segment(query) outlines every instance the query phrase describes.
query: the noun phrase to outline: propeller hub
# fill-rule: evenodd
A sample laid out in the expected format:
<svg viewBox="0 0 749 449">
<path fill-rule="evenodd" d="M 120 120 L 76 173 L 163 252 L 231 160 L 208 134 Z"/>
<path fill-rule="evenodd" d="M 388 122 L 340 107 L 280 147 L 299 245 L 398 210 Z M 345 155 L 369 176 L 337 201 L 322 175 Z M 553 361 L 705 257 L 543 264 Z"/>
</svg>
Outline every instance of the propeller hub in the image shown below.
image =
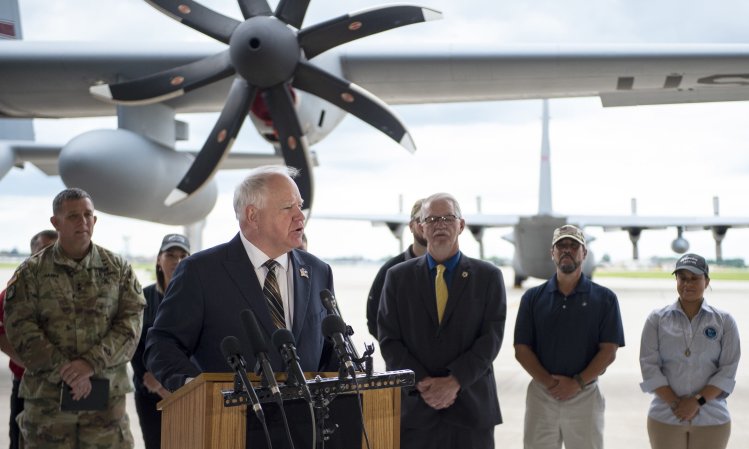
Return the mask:
<svg viewBox="0 0 749 449">
<path fill-rule="evenodd" d="M 231 36 L 230 43 L 230 55 L 232 63 L 237 73 L 252 85 L 262 88 L 273 86 L 290 80 L 295 70 L 300 57 L 300 49 L 295 32 L 283 23 L 275 18 L 266 16 L 255 16 L 240 24 Z"/>
</svg>

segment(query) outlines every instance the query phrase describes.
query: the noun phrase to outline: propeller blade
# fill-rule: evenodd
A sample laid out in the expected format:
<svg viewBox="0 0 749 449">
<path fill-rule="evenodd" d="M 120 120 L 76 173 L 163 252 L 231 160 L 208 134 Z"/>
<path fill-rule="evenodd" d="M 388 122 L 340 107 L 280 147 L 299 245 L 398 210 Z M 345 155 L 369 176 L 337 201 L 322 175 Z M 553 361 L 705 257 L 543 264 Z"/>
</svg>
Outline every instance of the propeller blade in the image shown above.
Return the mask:
<svg viewBox="0 0 749 449">
<path fill-rule="evenodd" d="M 284 160 L 286 165 L 299 169 L 301 173 L 307 175 L 297 177 L 295 181 L 300 191 L 306 209 L 311 207 L 313 194 L 311 179 L 311 164 L 309 158 L 308 144 L 301 127 L 288 86 L 284 83 L 267 89 L 262 92 L 266 104 L 271 114 L 274 126 L 278 133 L 278 138 Z"/>
<path fill-rule="evenodd" d="M 145 0 L 151 5 L 173 19 L 178 21 L 219 41 L 228 44 L 233 31 L 239 26 L 240 22 L 217 12 L 191 0 Z"/>
<path fill-rule="evenodd" d="M 381 131 L 411 152 L 415 151 L 415 146 L 411 137 L 405 127 L 385 103 L 369 92 L 359 86 L 328 73 L 305 61 L 300 61 L 296 69 L 293 86 L 317 96 L 333 104 L 357 117 Z"/>
<path fill-rule="evenodd" d="M 272 11 L 266 0 L 238 0 L 239 6 L 244 18 L 246 19 L 257 16 L 270 16 L 272 13 Z"/>
<path fill-rule="evenodd" d="M 134 80 L 113 84 L 94 85 L 89 88 L 90 92 L 95 96 L 108 101 L 131 104 L 151 104 L 180 96 L 190 91 L 225 78 L 235 73 L 230 61 L 229 50 L 222 52 L 185 65 Z"/>
<path fill-rule="evenodd" d="M 287 24 L 301 30 L 301 28 L 310 0 L 281 0 L 278 5 L 275 11 L 275 16 Z"/>
<path fill-rule="evenodd" d="M 384 6 L 342 16 L 302 29 L 298 35 L 299 42 L 305 53 L 306 58 L 310 59 L 336 46 L 364 37 L 384 31 L 411 24 L 441 19 L 442 13 L 432 9 L 416 6 L 398 5 L 396 6 Z"/>
<path fill-rule="evenodd" d="M 222 160 L 229 151 L 243 123 L 256 92 L 255 88 L 237 76 L 234 80 L 228 95 L 226 103 L 212 131 L 188 171 L 182 179 L 176 189 L 171 192 L 164 202 L 165 206 L 170 206 L 184 199 L 198 190 L 212 177 Z"/>
</svg>

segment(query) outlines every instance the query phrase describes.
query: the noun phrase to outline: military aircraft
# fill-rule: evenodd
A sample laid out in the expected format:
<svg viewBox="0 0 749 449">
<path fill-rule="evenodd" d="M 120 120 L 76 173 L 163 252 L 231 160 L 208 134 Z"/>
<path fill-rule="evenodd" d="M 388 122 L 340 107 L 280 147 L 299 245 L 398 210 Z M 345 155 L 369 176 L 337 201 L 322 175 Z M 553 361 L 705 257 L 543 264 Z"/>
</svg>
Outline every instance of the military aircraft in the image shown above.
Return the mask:
<svg viewBox="0 0 749 449">
<path fill-rule="evenodd" d="M 683 231 L 710 230 L 715 242 L 716 260 L 722 260 L 722 243 L 729 228 L 736 227 L 740 228 L 749 227 L 749 216 L 739 217 L 719 216 L 718 198 L 714 198 L 714 216 L 643 216 L 637 214 L 636 199 L 632 200 L 632 215 L 561 215 L 553 211 L 552 201 L 551 154 L 550 148 L 548 100 L 543 100 L 541 146 L 539 164 L 538 213 L 529 216 L 485 214 L 464 214 L 466 227 L 479 244 L 479 257 L 484 258 L 484 232 L 486 228 L 510 227 L 513 231 L 502 238 L 514 245 L 513 265 L 515 287 L 521 287 L 523 281 L 529 277 L 548 279 L 556 270 L 550 255 L 550 242 L 554 229 L 565 224 L 573 224 L 582 228 L 597 227 L 607 231 L 626 230 L 632 245 L 632 259 L 639 259 L 638 244 L 642 231 L 672 227 L 676 229 L 677 235 L 671 243 L 671 248 L 675 253 L 682 254 L 689 250 L 689 242 L 683 235 Z M 370 221 L 375 226 L 386 226 L 401 243 L 404 229 L 408 226 L 411 217 L 406 213 L 391 214 L 316 214 L 317 219 Z M 588 245 L 588 254 L 583 264 L 583 271 L 588 277 L 592 276 L 596 265 L 595 256 Z M 596 238 L 586 232 L 586 240 L 589 244 Z"/>
<path fill-rule="evenodd" d="M 232 155 L 225 157 L 246 114 L 275 150 L 275 160 L 304 169 L 300 187 L 309 206 L 312 202 L 313 185 L 309 146 L 329 135 L 348 112 L 365 120 L 410 150 L 414 147 L 404 126 L 386 105 L 590 96 L 599 96 L 605 106 L 748 100 L 746 64 L 749 47 L 742 45 L 593 46 L 413 47 L 372 51 L 339 50 L 338 45 L 388 29 L 438 18 L 439 12 L 423 6 L 376 7 L 307 26 L 304 21 L 308 0 L 285 0 L 272 11 L 264 0 L 238 0 L 243 22 L 190 1 L 153 0 L 148 2 L 166 15 L 227 45 L 210 46 L 156 43 L 147 45 L 20 41 L 17 1 L 1 0 L 0 4 L 6 38 L 0 45 L 0 117 L 14 120 L 44 117 L 73 117 L 118 116 L 118 129 L 89 131 L 60 146 L 44 146 L 7 135 L 0 149 L 0 175 L 28 161 L 62 177 L 64 183 L 89 189 L 103 212 L 168 224 L 183 224 L 200 220 L 213 208 L 217 190 L 209 181 L 215 170 L 232 165 Z M 184 138 L 187 131 L 175 114 L 203 111 L 223 111 L 197 159 L 174 149 L 176 140 Z M 250 52 L 262 53 L 262 60 L 253 60 Z M 268 162 L 267 155 L 261 155 L 258 163 Z"/>
</svg>

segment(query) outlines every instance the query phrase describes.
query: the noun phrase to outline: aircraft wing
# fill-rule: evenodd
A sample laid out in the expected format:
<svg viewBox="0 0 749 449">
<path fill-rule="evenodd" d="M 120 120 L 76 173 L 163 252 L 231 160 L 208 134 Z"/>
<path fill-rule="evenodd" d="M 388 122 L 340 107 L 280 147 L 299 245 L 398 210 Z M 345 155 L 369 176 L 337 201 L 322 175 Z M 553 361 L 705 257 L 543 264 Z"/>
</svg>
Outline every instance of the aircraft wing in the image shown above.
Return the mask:
<svg viewBox="0 0 749 449">
<path fill-rule="evenodd" d="M 27 162 L 32 164 L 49 176 L 59 176 L 58 161 L 62 145 L 43 144 L 30 141 L 0 141 L 0 160 L 4 161 L 3 155 L 7 155 L 10 163 L 6 167 L 0 164 L 0 174 L 4 174 L 11 166 L 22 167 Z M 265 153 L 232 152 L 221 162 L 220 169 L 225 170 L 249 169 L 264 165 L 283 164 L 283 158 L 275 154 Z M 196 155 L 198 151 L 186 151 L 186 153 Z"/>
<path fill-rule="evenodd" d="M 722 227 L 749 227 L 749 217 L 708 216 L 700 217 L 676 216 L 643 216 L 635 215 L 615 216 L 568 216 L 568 222 L 582 227 L 589 226 L 603 227 L 606 232 L 631 228 L 648 229 L 663 229 L 669 227 L 681 227 L 687 230 L 703 230 Z"/>
<path fill-rule="evenodd" d="M 410 221 L 410 215 L 405 213 L 397 214 L 335 214 L 315 213 L 314 218 L 338 220 L 369 221 L 374 225 L 393 225 L 400 224 L 407 225 Z M 499 227 L 507 227 L 515 225 L 519 221 L 519 216 L 515 215 L 468 214 L 463 216 L 468 226 Z"/>
<path fill-rule="evenodd" d="M 520 217 L 516 215 L 479 214 L 466 214 L 464 217 L 466 225 L 470 226 L 493 227 L 510 227 L 516 225 L 518 222 Z"/>
<path fill-rule="evenodd" d="M 606 106 L 749 100 L 749 45 L 715 44 L 706 45 L 689 44 L 685 45 L 634 45 L 566 46 L 553 45 L 511 46 L 478 49 L 443 46 L 396 52 L 349 51 L 340 53 L 338 59 L 344 76 L 390 104 L 407 104 L 598 96 Z M 191 62 L 216 53 L 226 47 L 210 44 L 158 44 L 3 41 L 0 48 L 0 117 L 82 117 L 115 115 L 115 106 L 95 99 L 88 91 L 91 85 L 132 79 Z M 229 78 L 164 102 L 178 112 L 208 112 L 221 110 L 231 82 Z"/>
<path fill-rule="evenodd" d="M 749 100 L 749 45 L 606 45 L 592 46 L 528 45 L 462 50 L 447 46 L 434 50 L 409 51 L 397 54 L 343 54 L 342 61 L 345 76 L 370 91 L 389 104 L 402 104 L 599 96 L 604 106 Z"/>
<path fill-rule="evenodd" d="M 34 165 L 47 175 L 52 176 L 59 175 L 57 162 L 61 146 L 40 144 L 32 141 L 20 141 L 0 140 L 0 160 L 9 162 L 8 164 L 0 163 L 0 178 L 13 166 L 22 167 L 26 161 Z"/>
<path fill-rule="evenodd" d="M 373 225 L 382 225 L 391 224 L 395 225 L 400 224 L 408 224 L 410 221 L 410 216 L 404 213 L 398 214 L 337 214 L 315 213 L 313 215 L 315 219 L 343 220 L 360 221 L 367 221 L 372 222 Z"/>
</svg>

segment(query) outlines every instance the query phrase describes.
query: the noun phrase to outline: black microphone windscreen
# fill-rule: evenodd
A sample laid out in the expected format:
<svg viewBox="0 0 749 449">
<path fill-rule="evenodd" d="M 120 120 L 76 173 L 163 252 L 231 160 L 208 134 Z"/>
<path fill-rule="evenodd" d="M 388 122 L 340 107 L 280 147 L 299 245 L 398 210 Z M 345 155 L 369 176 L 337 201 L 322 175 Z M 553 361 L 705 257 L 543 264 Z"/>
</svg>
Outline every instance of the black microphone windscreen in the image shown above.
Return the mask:
<svg viewBox="0 0 749 449">
<path fill-rule="evenodd" d="M 226 358 L 232 356 L 241 354 L 241 347 L 239 341 L 236 337 L 232 336 L 225 336 L 220 345 L 223 356 Z"/>
<path fill-rule="evenodd" d="M 241 318 L 244 324 L 245 329 L 247 333 L 253 354 L 256 355 L 261 352 L 266 353 L 268 352 L 266 341 L 253 312 L 249 309 L 246 309 L 241 312 Z"/>
<path fill-rule="evenodd" d="M 323 319 L 322 324 L 322 331 L 324 335 L 331 338 L 333 334 L 338 333 L 342 334 L 346 333 L 346 326 L 344 322 L 340 317 L 333 315 L 328 315 Z"/>
<path fill-rule="evenodd" d="M 271 338 L 274 347 L 279 348 L 287 344 L 291 344 L 295 346 L 295 340 L 293 335 L 289 329 L 283 328 L 278 328 L 273 334 Z"/>
<path fill-rule="evenodd" d="M 337 314 L 335 308 L 334 302 L 335 300 L 331 292 L 327 289 L 323 289 L 319 294 L 321 301 L 323 305 L 330 314 Z"/>
</svg>

